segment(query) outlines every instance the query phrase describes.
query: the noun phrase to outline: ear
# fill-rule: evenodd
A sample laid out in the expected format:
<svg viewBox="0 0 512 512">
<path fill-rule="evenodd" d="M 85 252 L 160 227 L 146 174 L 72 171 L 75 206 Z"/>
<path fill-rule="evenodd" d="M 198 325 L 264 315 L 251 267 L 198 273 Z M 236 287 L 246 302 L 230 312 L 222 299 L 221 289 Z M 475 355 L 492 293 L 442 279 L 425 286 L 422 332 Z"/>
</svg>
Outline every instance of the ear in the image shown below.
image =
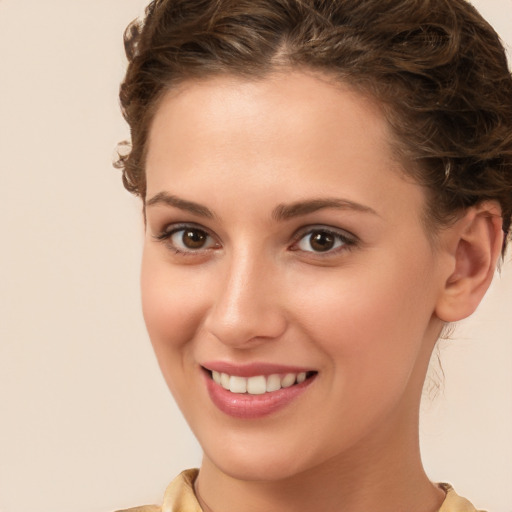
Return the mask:
<svg viewBox="0 0 512 512">
<path fill-rule="evenodd" d="M 485 201 L 467 210 L 463 217 L 452 226 L 442 235 L 447 243 L 446 248 L 451 253 L 449 273 L 436 306 L 436 314 L 443 322 L 455 322 L 467 317 L 474 312 L 485 294 L 492 280 L 501 251 L 503 242 L 503 237 L 501 209 L 498 203 L 494 201 Z"/>
</svg>

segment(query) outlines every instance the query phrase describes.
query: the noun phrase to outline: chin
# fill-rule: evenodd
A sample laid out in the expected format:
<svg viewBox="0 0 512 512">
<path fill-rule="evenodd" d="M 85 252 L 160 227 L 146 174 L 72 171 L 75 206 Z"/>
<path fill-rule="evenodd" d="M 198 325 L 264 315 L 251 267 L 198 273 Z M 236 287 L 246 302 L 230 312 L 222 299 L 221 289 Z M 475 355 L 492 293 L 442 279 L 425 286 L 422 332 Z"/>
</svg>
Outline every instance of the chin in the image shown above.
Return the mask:
<svg viewBox="0 0 512 512">
<path fill-rule="evenodd" d="M 245 437 L 239 433 L 231 432 L 225 439 L 199 439 L 204 452 L 204 456 L 207 461 L 226 475 L 234 479 L 246 481 L 262 481 L 273 482 L 287 479 L 301 473 L 306 472 L 319 464 L 320 454 L 314 455 L 311 445 L 308 450 L 296 448 L 305 443 L 293 443 L 293 439 L 288 443 L 264 435 L 258 439 L 250 436 Z"/>
<path fill-rule="evenodd" d="M 273 482 L 287 479 L 301 472 L 301 465 L 295 460 L 293 464 L 281 457 L 263 458 L 257 458 L 253 456 L 249 458 L 245 457 L 236 456 L 236 454 L 225 454 L 218 460 L 212 460 L 213 464 L 222 471 L 225 475 L 237 480 L 250 481 L 260 481 Z"/>
</svg>

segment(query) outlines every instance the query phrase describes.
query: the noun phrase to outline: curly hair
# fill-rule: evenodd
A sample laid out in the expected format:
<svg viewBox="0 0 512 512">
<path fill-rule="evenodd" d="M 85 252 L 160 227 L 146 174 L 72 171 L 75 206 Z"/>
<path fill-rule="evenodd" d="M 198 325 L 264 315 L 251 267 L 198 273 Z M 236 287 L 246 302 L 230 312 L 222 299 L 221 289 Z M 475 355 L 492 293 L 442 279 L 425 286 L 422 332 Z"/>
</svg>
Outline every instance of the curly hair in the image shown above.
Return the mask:
<svg viewBox="0 0 512 512">
<path fill-rule="evenodd" d="M 220 74 L 233 74 L 251 79 L 264 76 L 282 67 L 306 68 L 323 72 L 373 98 L 380 104 L 394 135 L 393 145 L 404 163 L 404 170 L 428 191 L 427 223 L 432 227 L 449 223 L 466 208 L 485 200 L 496 200 L 501 205 L 506 244 L 510 230 L 512 213 L 512 80 L 505 51 L 496 32 L 466 0 L 154 0 L 146 7 L 145 19 L 132 22 L 126 30 L 124 40 L 129 64 L 120 92 L 121 110 L 131 129 L 131 141 L 120 144 L 117 167 L 122 168 L 125 189 L 146 199 L 145 162 L 149 129 L 160 100 L 169 89 L 187 80 L 196 80 Z"/>
</svg>

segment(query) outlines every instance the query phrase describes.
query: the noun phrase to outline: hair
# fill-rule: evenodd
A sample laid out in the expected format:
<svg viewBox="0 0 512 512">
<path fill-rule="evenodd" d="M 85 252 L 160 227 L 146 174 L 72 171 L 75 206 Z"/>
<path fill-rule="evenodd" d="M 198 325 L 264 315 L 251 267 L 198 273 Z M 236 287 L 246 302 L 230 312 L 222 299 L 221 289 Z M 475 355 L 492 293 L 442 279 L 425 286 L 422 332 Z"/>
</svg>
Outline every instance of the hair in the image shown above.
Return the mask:
<svg viewBox="0 0 512 512">
<path fill-rule="evenodd" d="M 198 80 L 221 74 L 230 74 L 252 79 L 262 78 L 279 69 L 300 68 L 321 72 L 373 98 L 381 107 L 394 135 L 393 144 L 404 164 L 404 171 L 428 190 L 426 217 L 429 227 L 447 225 L 467 208 L 486 200 L 497 200 L 501 206 L 505 235 L 504 250 L 510 232 L 512 212 L 512 80 L 503 46 L 495 31 L 466 0 L 153 0 L 146 9 L 145 18 L 131 23 L 125 31 L 124 42 L 129 65 L 119 93 L 123 114 L 131 129 L 131 141 L 120 144 L 117 166 L 122 169 L 124 187 L 144 200 L 146 192 L 145 163 L 150 127 L 161 98 L 172 88 L 189 80 Z"/>
</svg>

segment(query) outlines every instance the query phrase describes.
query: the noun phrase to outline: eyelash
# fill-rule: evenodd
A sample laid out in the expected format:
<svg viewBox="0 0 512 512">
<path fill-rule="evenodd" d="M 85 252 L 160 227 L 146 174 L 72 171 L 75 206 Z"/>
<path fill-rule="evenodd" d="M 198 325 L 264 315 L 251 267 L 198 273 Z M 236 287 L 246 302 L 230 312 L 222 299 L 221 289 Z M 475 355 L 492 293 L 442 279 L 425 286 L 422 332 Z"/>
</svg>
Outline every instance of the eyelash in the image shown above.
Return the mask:
<svg viewBox="0 0 512 512">
<path fill-rule="evenodd" d="M 214 239 L 210 232 L 201 226 L 191 223 L 187 224 L 176 224 L 171 226 L 167 226 L 162 232 L 154 236 L 156 240 L 164 243 L 169 248 L 173 250 L 175 254 L 187 256 L 196 256 L 210 249 L 210 247 L 203 249 L 203 248 L 184 250 L 181 249 L 171 242 L 172 237 L 179 232 L 185 232 L 186 230 L 198 232 L 202 233 L 208 237 Z"/>
<path fill-rule="evenodd" d="M 294 242 L 290 248 L 293 251 L 301 251 L 312 254 L 316 257 L 327 257 L 339 254 L 341 252 L 352 250 L 357 244 L 358 240 L 354 235 L 344 231 L 320 225 L 315 226 L 309 226 L 298 231 L 293 237 Z M 307 251 L 299 248 L 299 243 L 315 233 L 332 236 L 335 242 L 341 244 L 336 247 L 324 251 Z"/>
<path fill-rule="evenodd" d="M 357 237 L 347 232 L 331 228 L 324 226 L 318 225 L 316 226 L 308 226 L 297 231 L 292 237 L 292 243 L 289 247 L 289 251 L 301 251 L 304 253 L 310 254 L 317 258 L 324 258 L 338 254 L 342 252 L 351 250 L 357 246 L 358 241 Z M 216 249 L 221 246 L 218 242 L 212 247 L 184 250 L 179 248 L 174 244 L 170 242 L 173 236 L 179 233 L 188 230 L 201 233 L 214 240 L 215 237 L 207 230 L 201 226 L 193 224 L 179 224 L 168 226 L 159 234 L 153 236 L 156 240 L 164 243 L 178 255 L 191 256 L 198 256 L 211 249 Z M 339 245 L 324 251 L 304 250 L 299 247 L 300 242 L 316 233 L 330 236 L 334 239 L 334 243 Z"/>
</svg>

